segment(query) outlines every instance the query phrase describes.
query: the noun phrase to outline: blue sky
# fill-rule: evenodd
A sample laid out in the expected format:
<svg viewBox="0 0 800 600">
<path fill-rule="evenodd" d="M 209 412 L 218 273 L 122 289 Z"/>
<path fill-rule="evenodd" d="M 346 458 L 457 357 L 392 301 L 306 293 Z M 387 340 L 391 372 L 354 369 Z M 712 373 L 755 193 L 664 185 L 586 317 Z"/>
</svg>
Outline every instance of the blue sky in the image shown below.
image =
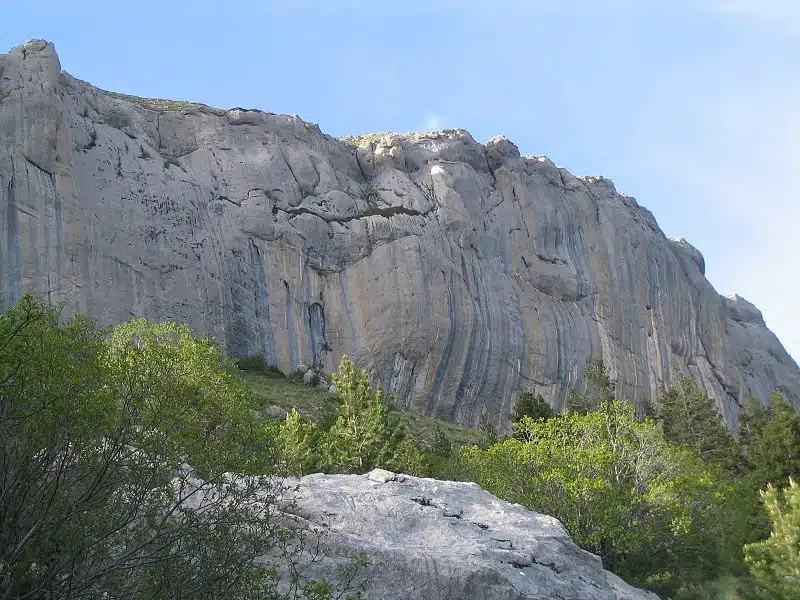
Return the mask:
<svg viewBox="0 0 800 600">
<path fill-rule="evenodd" d="M 341 0 L 111 2 L 46 0 L 0 0 L 0 53 L 33 37 L 55 41 L 64 70 L 99 87 L 138 95 L 193 100 L 221 107 L 241 106 L 298 115 L 333 135 L 464 127 L 481 143 L 500 133 L 515 141 L 523 154 L 544 154 L 578 175 L 602 174 L 653 212 L 668 237 L 685 237 L 705 254 L 708 277 L 722 294 L 739 293 L 760 306 L 768 323 L 796 359 L 800 359 L 800 321 L 796 317 L 800 289 L 800 0 L 407 0 L 403 2 Z"/>
</svg>

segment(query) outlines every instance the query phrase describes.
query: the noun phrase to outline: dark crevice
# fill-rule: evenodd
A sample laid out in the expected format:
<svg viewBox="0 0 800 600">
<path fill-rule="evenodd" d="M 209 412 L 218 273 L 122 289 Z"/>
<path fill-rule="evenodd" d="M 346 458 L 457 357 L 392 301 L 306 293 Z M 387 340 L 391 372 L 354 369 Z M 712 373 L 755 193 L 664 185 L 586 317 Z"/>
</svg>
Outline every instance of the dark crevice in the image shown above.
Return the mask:
<svg viewBox="0 0 800 600">
<path fill-rule="evenodd" d="M 191 154 L 199 150 L 199 147 L 195 147 L 180 154 L 170 154 L 166 152 L 167 148 L 162 148 L 162 154 L 171 158 L 175 160 L 182 158 Z"/>
<path fill-rule="evenodd" d="M 321 303 L 315 302 L 308 307 L 308 319 L 311 336 L 312 364 L 313 367 L 318 367 L 323 365 L 325 357 L 330 348 L 326 339 L 326 319 L 324 309 Z"/>
<path fill-rule="evenodd" d="M 460 510 L 456 511 L 449 508 L 446 504 L 441 506 L 435 502 L 432 498 L 422 496 L 418 497 L 412 497 L 411 500 L 423 507 L 430 507 L 438 509 L 441 511 L 443 516 L 449 518 L 461 519 L 463 511 Z"/>
<path fill-rule="evenodd" d="M 314 211 L 304 207 L 290 208 L 286 209 L 275 207 L 273 211 L 280 211 L 288 214 L 290 218 L 304 214 L 309 214 L 319 218 L 328 223 L 346 223 L 372 216 L 381 216 L 387 218 L 399 215 L 416 216 L 426 216 L 436 209 L 431 209 L 423 212 L 401 206 L 391 206 L 383 208 L 373 206 L 358 215 L 337 217 L 325 216 Z"/>
<path fill-rule="evenodd" d="M 545 563 L 537 561 L 535 556 L 530 556 L 533 563 L 547 568 L 557 574 L 561 574 L 561 570 L 556 567 L 554 563 Z"/>
<path fill-rule="evenodd" d="M 52 177 L 54 174 L 51 172 L 45 169 L 36 163 L 28 157 L 24 155 L 23 156 L 27 163 L 28 163 L 34 167 Z"/>
<path fill-rule="evenodd" d="M 542 254 L 537 253 L 536 255 L 538 259 L 544 262 L 551 264 L 568 264 L 565 260 L 558 258 L 549 257 Z"/>
<path fill-rule="evenodd" d="M 6 299 L 9 306 L 14 304 L 19 300 L 21 289 L 20 250 L 18 236 L 18 220 L 16 211 L 15 192 L 15 170 L 13 160 L 11 166 L 11 176 L 7 186 L 7 203 L 6 212 L 7 218 L 6 233 L 7 237 L 6 246 L 8 254 L 7 265 Z"/>
</svg>

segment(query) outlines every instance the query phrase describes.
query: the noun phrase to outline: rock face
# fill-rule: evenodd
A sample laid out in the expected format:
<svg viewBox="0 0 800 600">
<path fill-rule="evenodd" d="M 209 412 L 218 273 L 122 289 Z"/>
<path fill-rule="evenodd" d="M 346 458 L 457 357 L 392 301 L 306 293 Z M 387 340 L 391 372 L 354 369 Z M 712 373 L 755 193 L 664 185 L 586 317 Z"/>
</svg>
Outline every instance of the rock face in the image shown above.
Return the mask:
<svg viewBox="0 0 800 600">
<path fill-rule="evenodd" d="M 398 404 L 464 424 L 476 424 L 484 412 L 503 426 L 520 389 L 541 392 L 559 409 L 570 390 L 583 391 L 583 367 L 597 355 L 611 367 L 621 395 L 639 401 L 653 398 L 673 377 L 673 364 L 703 385 L 719 403 L 724 417 L 735 426 L 743 399 L 752 394 L 764 399 L 777 388 L 797 403 L 800 398 L 800 371 L 753 307 L 742 298 L 722 299 L 705 279 L 703 256 L 686 241 L 666 239 L 650 212 L 601 177 L 575 177 L 543 157 L 523 157 L 505 137 L 480 145 L 465 131 L 336 139 L 298 118 L 240 109 L 220 110 L 194 104 L 134 98 L 102 91 L 62 73 L 53 45 L 36 40 L 0 56 L 0 288 L 4 304 L 30 291 L 112 324 L 135 316 L 186 321 L 197 333 L 210 335 L 235 355 L 261 354 L 288 373 L 301 363 L 330 372 L 346 352 L 395 397 Z"/>
<path fill-rule="evenodd" d="M 417 478 L 376 470 L 366 475 L 313 475 L 289 482 L 297 506 L 292 510 L 307 527 L 323 531 L 324 559 L 308 568 L 306 576 L 335 582 L 337 569 L 355 553 L 366 553 L 372 564 L 361 573 L 370 583 L 364 598 L 371 600 L 525 600 L 658 600 L 657 596 L 632 587 L 602 567 L 599 557 L 581 549 L 572 542 L 558 520 L 500 500 L 473 483 L 460 483 Z"/>
</svg>

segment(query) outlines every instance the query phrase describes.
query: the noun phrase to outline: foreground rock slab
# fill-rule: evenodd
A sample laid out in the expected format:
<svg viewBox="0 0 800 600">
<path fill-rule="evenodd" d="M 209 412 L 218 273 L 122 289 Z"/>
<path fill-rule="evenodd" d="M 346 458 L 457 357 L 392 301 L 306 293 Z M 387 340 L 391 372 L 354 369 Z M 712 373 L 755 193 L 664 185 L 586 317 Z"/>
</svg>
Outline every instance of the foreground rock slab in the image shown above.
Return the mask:
<svg viewBox="0 0 800 600">
<path fill-rule="evenodd" d="M 372 563 L 363 573 L 370 582 L 365 598 L 371 600 L 658 600 L 657 595 L 634 588 L 603 568 L 600 558 L 575 546 L 558 520 L 500 500 L 475 484 L 411 477 L 377 469 L 365 475 L 311 475 L 287 482 L 288 496 L 296 502 L 292 512 L 309 528 L 321 530 L 326 557 L 306 570 L 306 575 L 325 580 L 335 580 L 338 568 L 354 553 L 365 553 Z"/>
</svg>

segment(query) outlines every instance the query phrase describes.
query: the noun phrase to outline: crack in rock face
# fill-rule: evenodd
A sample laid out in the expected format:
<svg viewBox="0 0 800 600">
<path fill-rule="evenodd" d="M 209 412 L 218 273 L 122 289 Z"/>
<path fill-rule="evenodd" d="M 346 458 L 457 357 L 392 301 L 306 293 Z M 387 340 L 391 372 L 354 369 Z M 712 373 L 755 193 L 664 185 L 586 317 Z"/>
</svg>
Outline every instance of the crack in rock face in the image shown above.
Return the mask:
<svg viewBox="0 0 800 600">
<path fill-rule="evenodd" d="M 616 379 L 618 394 L 635 402 L 652 401 L 678 372 L 699 382 L 717 402 L 728 425 L 736 426 L 743 399 L 751 395 L 765 400 L 778 388 L 797 404 L 800 400 L 800 371 L 753 306 L 741 298 L 721 298 L 706 279 L 703 255 L 684 240 L 667 240 L 649 212 L 603 177 L 576 177 L 544 157 L 522 157 L 513 142 L 501 137 L 480 145 L 465 130 L 335 139 L 297 117 L 240 109 L 222 110 L 191 103 L 141 98 L 105 92 L 61 72 L 53 44 L 37 40 L 0 56 L 0 247 L 0 300 L 6 305 L 28 291 L 110 324 L 136 317 L 187 322 L 197 334 L 210 336 L 234 355 L 260 354 L 287 373 L 302 363 L 330 373 L 345 352 L 394 397 L 397 405 L 470 426 L 487 413 L 502 431 L 520 391 L 540 392 L 557 410 L 563 407 L 570 391 L 585 391 L 583 370 L 593 357 L 601 357 Z"/>
</svg>

